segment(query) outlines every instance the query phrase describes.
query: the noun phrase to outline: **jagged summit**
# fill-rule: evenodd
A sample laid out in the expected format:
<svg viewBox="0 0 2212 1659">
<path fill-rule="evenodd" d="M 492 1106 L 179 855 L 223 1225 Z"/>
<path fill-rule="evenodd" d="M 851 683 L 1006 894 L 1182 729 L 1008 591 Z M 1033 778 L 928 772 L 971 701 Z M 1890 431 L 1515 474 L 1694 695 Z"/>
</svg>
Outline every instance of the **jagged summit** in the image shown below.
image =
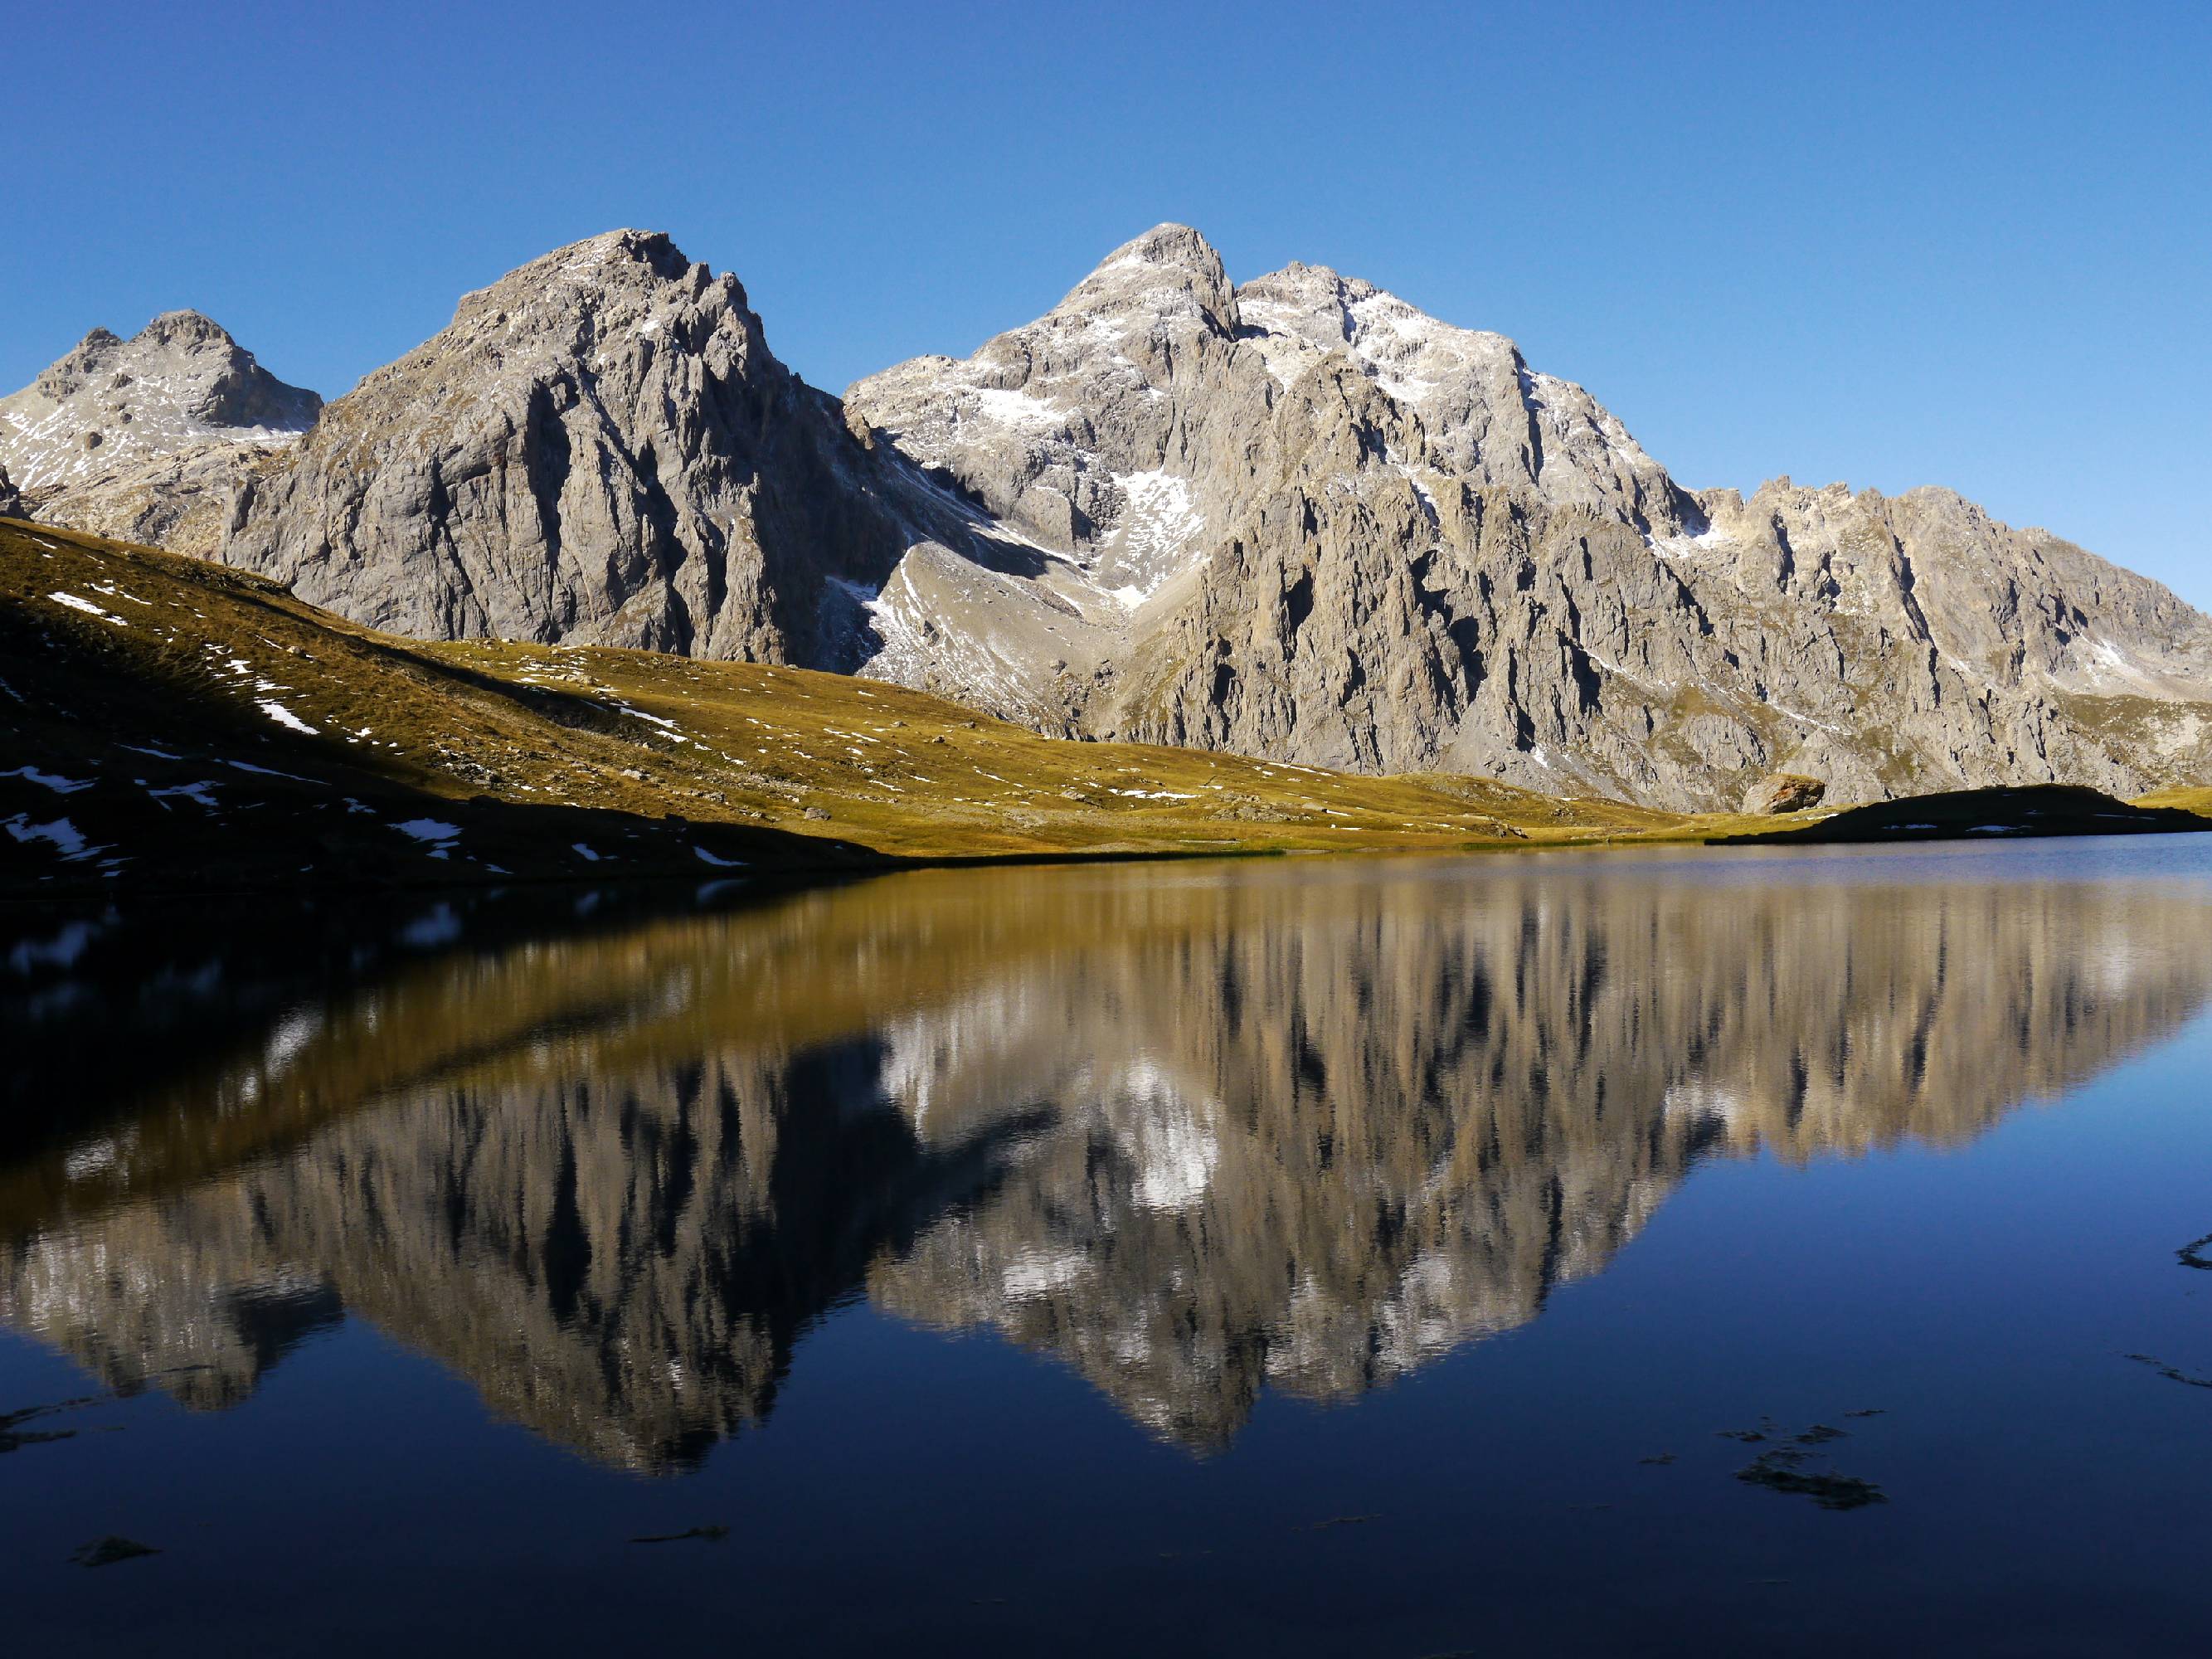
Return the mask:
<svg viewBox="0 0 2212 1659">
<path fill-rule="evenodd" d="M 1115 250 L 1046 316 L 988 342 L 968 359 L 920 358 L 855 384 L 848 414 L 1079 574 L 1046 595 L 1073 604 L 1084 629 L 1060 627 L 1043 660 L 1015 671 L 1031 694 L 993 703 L 1018 716 L 1040 683 L 1057 683 L 1066 725 L 1101 734 L 1220 747 L 1339 767 L 1487 772 L 1534 787 L 1694 805 L 1734 802 L 1743 783 L 1781 765 L 1819 773 L 1840 800 L 1946 784 L 2048 777 L 2142 788 L 2212 759 L 2212 625 L 2160 590 L 2052 538 L 2000 526 L 1946 495 L 1801 491 L 1784 480 L 1753 498 L 1686 491 L 1584 388 L 1534 368 L 1505 335 L 1449 325 L 1361 278 L 1300 263 L 1220 292 L 1218 256 L 1194 230 L 1166 224 Z M 957 608 L 893 581 L 883 600 L 904 641 L 963 633 Z M 925 652 L 886 650 L 866 671 L 928 684 Z M 1022 638 L 1002 593 L 991 633 L 999 661 L 1018 665 Z M 2093 708 L 2075 698 L 2143 698 Z"/>
<path fill-rule="evenodd" d="M 1686 497 L 1613 415 L 1579 386 L 1534 370 L 1506 336 L 1449 325 L 1368 282 L 1324 267 L 1296 263 L 1241 286 L 1237 292 L 1246 334 L 1285 385 L 1317 364 L 1315 354 L 1343 353 L 1394 402 L 1419 416 L 1431 460 L 1443 470 L 1490 485 L 1528 486 L 1554 506 L 1582 507 L 1620 519 L 1652 535 L 1677 535 L 1688 529 Z"/>
<path fill-rule="evenodd" d="M 456 324 L 476 310 L 536 292 L 588 295 L 597 292 L 652 287 L 656 284 L 690 281 L 703 284 L 714 280 L 711 270 L 688 259 L 666 233 L 624 228 L 611 230 L 555 250 L 510 271 L 489 285 L 465 295 L 455 309 Z"/>
<path fill-rule="evenodd" d="M 1233 328 L 1236 324 L 1236 295 L 1218 252 L 1199 232 L 1183 224 L 1163 223 L 1113 251 L 1066 297 L 1055 311 L 1124 307 L 1139 295 L 1157 307 L 1164 297 L 1182 296 L 1220 326 Z"/>
<path fill-rule="evenodd" d="M 228 348 L 237 343 L 228 331 L 212 319 L 194 309 L 184 308 L 159 313 L 147 324 L 136 338 L 153 345 L 191 349 L 210 344 Z"/>
<path fill-rule="evenodd" d="M 863 460 L 834 401 L 805 387 L 773 356 L 738 282 L 690 260 L 662 234 L 622 228 L 555 251 L 463 297 L 450 325 L 335 402 L 283 475 L 252 482 L 238 498 L 223 557 L 284 577 L 302 597 L 394 630 L 434 635 L 573 639 L 725 657 L 812 662 L 837 655 L 821 638 L 822 585 L 832 576 L 878 577 L 890 562 L 891 528 L 851 470 Z"/>
<path fill-rule="evenodd" d="M 342 404 L 361 409 L 360 394 L 377 386 L 408 386 L 427 367 L 448 376 L 465 358 L 501 380 L 511 380 L 525 363 L 544 370 L 573 361 L 589 366 L 594 357 L 615 350 L 624 337 L 650 342 L 676 312 L 729 324 L 744 350 L 763 351 L 759 319 L 748 309 L 743 288 L 732 275 L 716 277 L 706 265 L 690 261 L 665 233 L 624 228 L 607 232 L 550 252 L 460 297 L 448 327 L 392 363 L 369 374 Z M 469 395 L 468 385 L 441 381 L 434 395 L 448 399 Z M 689 350 L 705 349 L 702 337 L 679 343 Z"/>
</svg>

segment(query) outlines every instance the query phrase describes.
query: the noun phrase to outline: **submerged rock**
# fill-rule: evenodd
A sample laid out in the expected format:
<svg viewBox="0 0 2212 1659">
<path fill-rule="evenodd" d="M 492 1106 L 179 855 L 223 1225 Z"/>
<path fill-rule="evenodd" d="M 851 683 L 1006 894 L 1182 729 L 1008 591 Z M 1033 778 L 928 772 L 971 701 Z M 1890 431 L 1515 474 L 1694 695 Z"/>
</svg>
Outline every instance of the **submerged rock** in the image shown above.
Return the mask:
<svg viewBox="0 0 2212 1659">
<path fill-rule="evenodd" d="M 72 1563 L 87 1567 L 98 1567 L 161 1553 L 158 1548 L 121 1535 L 107 1535 L 81 1547 L 70 1557 Z"/>
<path fill-rule="evenodd" d="M 660 1544 L 684 1541 L 699 1541 L 719 1542 L 727 1539 L 731 1529 L 727 1525 L 716 1523 L 690 1528 L 676 1533 L 634 1536 L 629 1541 L 634 1544 Z"/>
<path fill-rule="evenodd" d="M 1807 1496 L 1824 1510 L 1849 1510 L 1888 1502 L 1881 1487 L 1863 1480 L 1828 1472 L 1808 1472 L 1797 1467 L 1803 1455 L 1779 1447 L 1763 1454 L 1735 1475 L 1739 1480 L 1785 1494 Z"/>
</svg>

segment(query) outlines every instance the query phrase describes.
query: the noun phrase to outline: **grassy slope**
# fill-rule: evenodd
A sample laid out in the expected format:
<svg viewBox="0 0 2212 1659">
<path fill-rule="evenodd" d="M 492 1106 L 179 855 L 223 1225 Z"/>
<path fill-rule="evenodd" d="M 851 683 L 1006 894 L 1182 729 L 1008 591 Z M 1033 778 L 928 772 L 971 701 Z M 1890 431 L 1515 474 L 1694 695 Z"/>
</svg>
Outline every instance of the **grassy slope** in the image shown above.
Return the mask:
<svg viewBox="0 0 2212 1659">
<path fill-rule="evenodd" d="M 2140 805 L 2154 807 L 2178 807 L 2212 818 L 2212 787 L 2170 788 L 2156 792 L 2141 798 Z"/>
<path fill-rule="evenodd" d="M 239 886 L 678 872 L 707 878 L 738 861 L 756 867 L 859 866 L 901 859 L 1557 845 L 1620 838 L 1692 838 L 1751 827 L 1755 820 L 1688 817 L 1601 801 L 1563 801 L 1474 778 L 1355 776 L 1182 749 L 1050 740 L 917 692 L 838 676 L 608 649 L 403 641 L 334 618 L 248 573 L 42 526 L 0 521 L 0 716 L 11 738 L 0 773 L 0 890 L 48 894 L 75 885 Z M 460 833 L 425 843 L 394 827 L 425 817 Z M 78 787 L 58 790 L 18 769 L 26 766 Z M 60 837 L 22 836 L 61 820 Z M 62 856 L 77 836 L 90 851 Z"/>
</svg>

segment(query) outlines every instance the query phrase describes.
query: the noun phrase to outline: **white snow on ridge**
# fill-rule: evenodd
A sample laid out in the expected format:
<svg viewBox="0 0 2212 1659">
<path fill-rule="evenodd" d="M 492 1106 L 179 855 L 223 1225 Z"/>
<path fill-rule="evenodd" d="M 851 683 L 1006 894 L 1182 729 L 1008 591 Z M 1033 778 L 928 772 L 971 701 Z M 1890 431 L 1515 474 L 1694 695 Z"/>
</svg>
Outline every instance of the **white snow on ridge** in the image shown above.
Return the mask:
<svg viewBox="0 0 2212 1659">
<path fill-rule="evenodd" d="M 1320 348 L 1297 331 L 1293 310 L 1278 302 L 1239 295 L 1239 314 L 1246 327 L 1259 331 L 1247 339 L 1257 349 L 1268 373 L 1279 386 L 1288 387 L 1298 375 L 1323 356 Z"/>
<path fill-rule="evenodd" d="M 1133 610 L 1188 564 L 1191 550 L 1205 530 L 1205 518 L 1195 507 L 1188 481 L 1160 469 L 1113 476 L 1128 506 L 1097 563 L 1102 579 L 1127 578 L 1105 592 L 1127 608 Z"/>
<path fill-rule="evenodd" d="M 1845 732 L 1844 727 L 1816 718 L 1769 699 L 1769 705 L 1787 719 L 1828 732 L 1841 734 Z"/>
<path fill-rule="evenodd" d="M 1709 553 L 1732 546 L 1731 539 L 1718 529 L 1710 528 L 1697 535 L 1646 537 L 1647 542 L 1659 556 L 1668 561 L 1688 561 L 1703 553 Z"/>
<path fill-rule="evenodd" d="M 286 447 L 297 442 L 301 433 L 280 428 L 223 428 L 186 415 L 177 407 L 133 401 L 131 423 L 88 428 L 82 409 L 65 402 L 34 420 L 16 409 L 5 411 L 11 431 L 0 434 L 0 456 L 21 489 L 41 489 L 93 476 L 197 443 L 228 443 L 268 448 Z M 166 396 L 173 390 L 162 379 L 150 378 L 137 382 L 132 390 Z M 103 441 L 95 447 L 86 448 L 85 432 L 99 429 Z"/>
<path fill-rule="evenodd" d="M 37 840 L 51 843 L 66 861 L 79 861 L 102 848 L 89 846 L 85 836 L 68 817 L 60 817 L 46 823 L 30 823 L 27 814 L 20 813 L 0 823 L 18 843 L 27 844 Z"/>
<path fill-rule="evenodd" d="M 34 766 L 27 764 L 10 772 L 0 773 L 0 778 L 20 777 L 58 793 L 65 794 L 92 787 L 93 780 L 77 781 L 45 772 Z"/>
<path fill-rule="evenodd" d="M 46 596 L 51 600 L 67 607 L 120 626 L 128 626 L 123 618 L 110 612 L 95 604 L 73 593 L 57 590 Z"/>
<path fill-rule="evenodd" d="M 2079 643 L 2087 649 L 2076 659 L 2082 674 L 2100 690 L 2112 686 L 2154 697 L 2163 697 L 2166 692 L 2158 676 L 2118 646 L 2105 639 L 2092 635 L 2082 638 Z"/>
<path fill-rule="evenodd" d="M 1176 549 L 1203 528 L 1204 520 L 1193 506 L 1188 481 L 1159 470 L 1115 476 L 1115 482 L 1128 497 L 1133 519 L 1127 532 L 1131 544 L 1144 551 Z"/>
<path fill-rule="evenodd" d="M 990 388 L 965 389 L 962 397 L 972 403 L 980 416 L 994 423 L 1023 430 L 1044 429 L 1059 424 L 1066 418 L 1055 405 L 1025 391 Z"/>
<path fill-rule="evenodd" d="M 318 729 L 301 720 L 281 703 L 270 698 L 257 699 L 255 706 L 270 720 L 288 728 L 308 734 L 315 734 Z"/>
<path fill-rule="evenodd" d="M 209 810 L 216 810 L 219 804 L 208 792 L 218 787 L 213 781 L 203 781 L 161 788 L 148 789 L 149 799 L 165 802 L 173 798 L 187 799 Z"/>
</svg>

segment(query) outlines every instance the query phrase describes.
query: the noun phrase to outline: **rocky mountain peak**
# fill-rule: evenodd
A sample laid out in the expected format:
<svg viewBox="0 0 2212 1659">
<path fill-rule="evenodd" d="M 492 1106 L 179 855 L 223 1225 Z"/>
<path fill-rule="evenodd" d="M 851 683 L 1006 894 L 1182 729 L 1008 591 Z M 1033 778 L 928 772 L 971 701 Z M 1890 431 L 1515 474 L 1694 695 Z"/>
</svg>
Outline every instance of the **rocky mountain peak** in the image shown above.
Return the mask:
<svg viewBox="0 0 2212 1659">
<path fill-rule="evenodd" d="M 138 337 L 154 346 L 195 349 L 211 345 L 232 349 L 236 343 L 233 337 L 216 321 L 197 310 L 186 308 L 160 313 L 147 324 Z"/>
<path fill-rule="evenodd" d="M 732 276 L 716 281 L 708 266 L 690 261 L 665 233 L 624 228 L 605 233 L 556 250 L 514 270 L 486 287 L 465 295 L 456 309 L 454 325 L 517 309 L 555 304 L 591 309 L 621 303 L 624 298 L 651 295 L 674 286 L 696 295 L 713 286 L 742 308 L 745 295 Z"/>
<path fill-rule="evenodd" d="M 42 389 L 51 388 L 54 396 L 64 396 L 75 389 L 79 377 L 95 369 L 122 341 L 111 330 L 96 325 L 73 348 L 42 371 L 33 385 Z"/>
<path fill-rule="evenodd" d="M 665 234 L 626 228 L 611 231 L 553 251 L 463 296 L 447 330 L 363 382 L 396 389 L 412 386 L 426 367 L 450 379 L 466 363 L 470 378 L 485 374 L 501 384 L 528 373 L 560 379 L 577 366 L 588 374 L 602 357 L 643 352 L 713 350 L 744 358 L 765 353 L 761 327 L 738 282 L 689 259 Z"/>
<path fill-rule="evenodd" d="M 1074 604 L 1113 617 L 1187 568 L 1210 509 L 1192 493 L 1214 468 L 1212 447 L 1250 424 L 1227 414 L 1232 407 L 1263 420 L 1267 399 L 1265 373 L 1237 345 L 1237 303 L 1218 252 L 1193 228 L 1164 223 L 1113 251 L 1046 315 L 988 341 L 969 358 L 919 357 L 856 383 L 845 395 L 849 416 L 921 468 L 949 476 L 1035 547 L 1072 559 L 1088 577 Z"/>
<path fill-rule="evenodd" d="M 1236 295 L 1218 253 L 1195 228 L 1176 223 L 1163 223 L 1113 251 L 1065 298 L 1056 311 L 1117 311 L 1139 308 L 1200 313 L 1219 328 L 1233 330 L 1237 324 Z"/>
<path fill-rule="evenodd" d="M 864 487 L 842 470 L 861 463 L 835 402 L 803 386 L 772 355 L 739 283 L 687 258 L 664 234 L 621 228 L 556 250 L 465 296 L 447 327 L 335 402 L 285 475 L 253 483 L 238 499 L 224 557 L 284 576 L 302 596 L 389 629 L 431 635 L 568 639 L 760 659 L 816 659 L 823 577 L 885 562 L 868 550 L 888 530 Z"/>
<path fill-rule="evenodd" d="M 1513 342 L 1501 334 L 1449 325 L 1370 283 L 1322 266 L 1296 263 L 1238 288 L 1244 337 L 1262 355 L 1273 377 L 1286 387 L 1330 353 L 1340 352 L 1397 404 L 1420 418 L 1429 464 L 1480 485 L 1531 489 L 1550 504 L 1612 517 L 1654 536 L 1674 536 L 1694 529 L 1689 501 L 1617 419 L 1579 386 L 1532 369 Z"/>
<path fill-rule="evenodd" d="M 128 340 L 96 328 L 27 387 L 0 401 L 0 456 L 27 495 L 110 472 L 120 465 L 194 448 L 208 442 L 286 443 L 313 423 L 322 404 L 317 393 L 276 380 L 221 326 L 196 311 L 163 313 Z"/>
</svg>

